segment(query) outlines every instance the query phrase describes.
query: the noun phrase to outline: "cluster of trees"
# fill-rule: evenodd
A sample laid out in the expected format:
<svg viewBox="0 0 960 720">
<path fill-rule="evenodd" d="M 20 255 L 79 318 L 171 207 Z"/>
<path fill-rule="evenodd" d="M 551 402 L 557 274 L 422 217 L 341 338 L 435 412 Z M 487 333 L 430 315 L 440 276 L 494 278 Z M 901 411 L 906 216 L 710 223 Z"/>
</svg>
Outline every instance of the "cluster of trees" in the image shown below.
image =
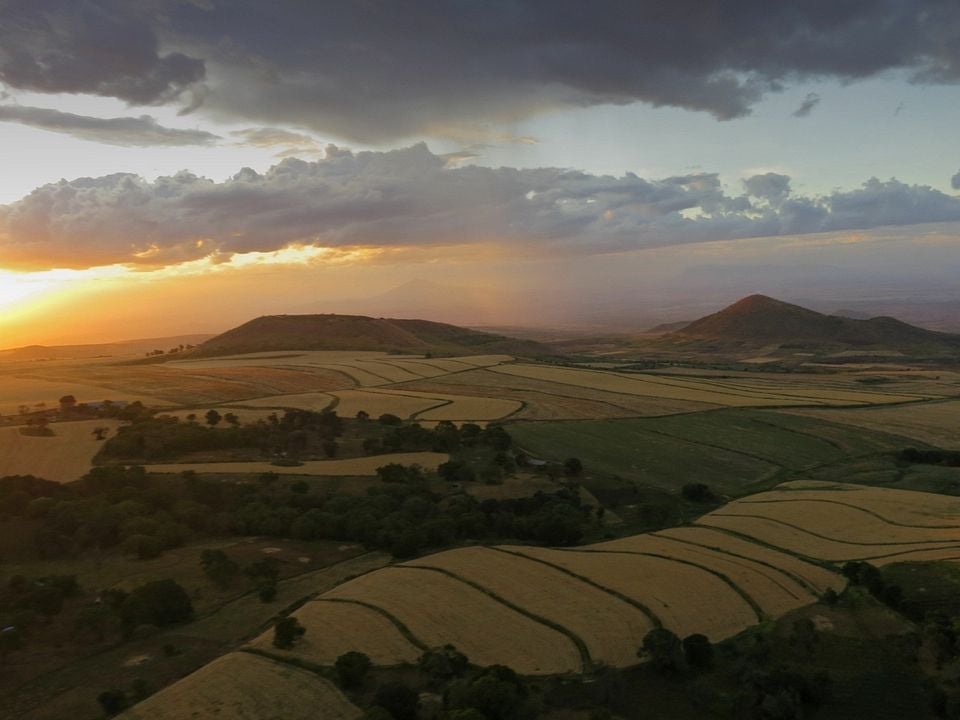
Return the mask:
<svg viewBox="0 0 960 720">
<path fill-rule="evenodd" d="M 61 614 L 68 599 L 76 606 L 71 615 L 78 633 L 92 636 L 98 642 L 114 632 L 120 632 L 123 638 L 130 638 L 140 626 L 160 627 L 188 621 L 193 617 L 192 603 L 186 591 L 177 583 L 170 579 L 149 582 L 129 592 L 116 588 L 104 590 L 92 601 L 82 592 L 75 575 L 54 575 L 31 579 L 15 574 L 0 591 L 0 656 L 24 647 L 32 629 L 41 618 L 49 619 Z"/>
<path fill-rule="evenodd" d="M 286 410 L 282 415 L 272 414 L 265 418 L 242 426 L 236 416 L 230 413 L 222 416 L 217 410 L 210 410 L 204 416 L 205 424 L 201 424 L 194 418 L 183 421 L 173 416 L 142 417 L 128 426 L 121 427 L 115 435 L 107 441 L 101 451 L 101 457 L 119 460 L 131 461 L 171 459 L 186 453 L 241 448 L 255 448 L 265 455 L 288 456 L 298 457 L 305 454 L 322 452 L 329 457 L 336 452 L 335 439 L 343 434 L 343 420 L 331 411 Z M 229 427 L 217 428 L 223 419 Z"/>
<path fill-rule="evenodd" d="M 270 602 L 275 598 L 280 571 L 280 563 L 276 558 L 266 557 L 241 569 L 240 565 L 230 558 L 221 550 L 214 550 L 206 549 L 201 554 L 201 566 L 206 576 L 219 587 L 223 589 L 231 586 L 241 574 L 245 575 L 257 590 L 261 601 Z"/>
</svg>

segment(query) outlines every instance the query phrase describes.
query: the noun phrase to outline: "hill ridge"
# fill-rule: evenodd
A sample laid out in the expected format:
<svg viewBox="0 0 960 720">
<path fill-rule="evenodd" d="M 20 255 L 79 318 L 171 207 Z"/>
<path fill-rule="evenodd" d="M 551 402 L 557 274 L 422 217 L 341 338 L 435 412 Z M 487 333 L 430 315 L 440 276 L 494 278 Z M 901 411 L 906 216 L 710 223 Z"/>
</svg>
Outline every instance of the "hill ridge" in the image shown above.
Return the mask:
<svg viewBox="0 0 960 720">
<path fill-rule="evenodd" d="M 324 313 L 297 315 L 288 314 L 260 316 L 206 341 L 190 353 L 191 358 L 281 350 L 347 350 L 447 354 L 504 354 L 534 356 L 554 354 L 549 348 L 536 342 L 483 332 L 449 324 L 420 319 L 375 318 L 370 316 Z"/>
<path fill-rule="evenodd" d="M 714 313 L 701 318 L 665 336 L 671 342 L 709 341 L 716 342 L 735 342 L 747 345 L 801 344 L 812 346 L 842 346 L 854 348 L 883 347 L 889 349 L 916 351 L 960 351 L 960 336 L 921 328 L 888 316 L 860 319 L 829 315 L 760 294 L 751 294 Z"/>
</svg>

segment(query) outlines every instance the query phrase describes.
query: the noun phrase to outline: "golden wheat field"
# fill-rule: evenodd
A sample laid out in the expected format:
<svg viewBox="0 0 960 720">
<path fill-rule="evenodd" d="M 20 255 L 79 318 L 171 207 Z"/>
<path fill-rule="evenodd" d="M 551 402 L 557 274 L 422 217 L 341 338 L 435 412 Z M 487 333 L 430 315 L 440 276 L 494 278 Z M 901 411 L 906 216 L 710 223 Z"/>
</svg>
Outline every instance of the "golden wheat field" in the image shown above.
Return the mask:
<svg viewBox="0 0 960 720">
<path fill-rule="evenodd" d="M 776 570 L 747 559 L 738 558 L 705 548 L 700 548 L 671 539 L 654 535 L 640 535 L 590 546 L 592 550 L 607 552 L 626 552 L 655 555 L 706 568 L 721 574 L 746 594 L 765 617 L 776 617 L 815 601 L 817 597 L 796 580 Z"/>
<path fill-rule="evenodd" d="M 636 651 L 646 633 L 654 627 L 652 619 L 636 606 L 559 570 L 531 560 L 494 549 L 476 547 L 455 550 L 437 554 L 404 564 L 408 566 L 439 568 L 487 590 L 530 613 L 566 628 L 585 644 L 592 660 L 619 667 L 636 663 Z"/>
<path fill-rule="evenodd" d="M 115 420 L 91 420 L 55 423 L 48 426 L 55 435 L 46 437 L 21 436 L 19 427 L 0 428 L 0 476 L 13 475 L 31 475 L 58 482 L 69 482 L 78 479 L 92 468 L 92 459 L 103 444 L 94 438 L 93 429 L 100 427 L 108 428 L 107 438 L 120 423 Z"/>
<path fill-rule="evenodd" d="M 290 475 L 341 476 L 375 476 L 377 468 L 392 463 L 408 465 L 419 465 L 426 469 L 433 470 L 450 458 L 447 454 L 427 452 L 411 452 L 332 460 L 306 461 L 297 466 L 279 466 L 266 462 L 222 462 L 200 463 L 177 463 L 145 465 L 148 471 L 158 473 L 179 473 L 190 470 L 200 473 L 264 473 L 269 472 Z"/>
<path fill-rule="evenodd" d="M 362 647 L 374 664 L 384 666 L 415 662 L 422 651 L 410 642 L 388 618 L 374 610 L 361 604 L 324 600 L 314 600 L 304 605 L 292 614 L 308 631 L 292 650 L 287 651 L 279 650 L 272 645 L 273 635 L 272 629 L 264 633 L 250 644 L 254 647 L 283 656 L 297 657 L 323 665 L 332 665 L 340 655 Z"/>
<path fill-rule="evenodd" d="M 881 407 L 827 410 L 815 409 L 793 410 L 791 412 L 843 424 L 900 435 L 947 449 L 960 449 L 960 399 L 941 402 L 934 402 L 890 408 Z"/>
<path fill-rule="evenodd" d="M 624 553 L 560 550 L 532 547 L 511 547 L 517 553 L 549 563 L 644 604 L 665 626 L 682 636 L 701 632 L 713 641 L 728 637 L 760 621 L 758 614 L 737 588 L 721 577 L 706 569 L 663 558 Z"/>
<path fill-rule="evenodd" d="M 830 588 L 839 590 L 844 583 L 838 575 L 824 568 L 799 559 L 789 554 L 707 527 L 690 526 L 667 529 L 651 534 L 692 545 L 706 548 L 738 558 L 747 559 L 774 569 L 792 578 L 805 587 L 813 594 L 818 596 Z"/>
<path fill-rule="evenodd" d="M 361 711 L 349 702 L 333 684 L 312 672 L 246 652 L 233 652 L 216 659 L 178 682 L 160 691 L 117 717 L 129 720 L 192 720 L 202 718 L 220 718 L 236 720 L 353 720 L 362 716 Z"/>
<path fill-rule="evenodd" d="M 801 482 L 788 484 L 776 490 L 742 498 L 700 518 L 697 524 L 732 532 L 806 557 L 837 562 L 856 559 L 882 558 L 914 552 L 960 547 L 960 522 L 957 518 L 959 499 L 925 493 L 834 484 Z"/>
<path fill-rule="evenodd" d="M 772 490 L 752 498 L 766 500 L 791 500 L 799 490 L 804 500 L 853 506 L 879 515 L 889 522 L 910 525 L 935 527 L 950 526 L 960 527 L 960 498 L 941 494 L 821 481 L 800 480 L 783 483 Z"/>
<path fill-rule="evenodd" d="M 508 662 L 511 667 L 522 674 L 553 674 L 582 671 L 582 660 L 574 642 L 561 632 L 518 612 L 468 584 L 431 570 L 405 567 L 391 567 L 356 578 L 327 593 L 323 597 L 355 600 L 372 604 L 397 618 L 424 646 L 433 647 L 453 644 L 476 664 L 485 665 Z M 361 638 L 357 649 L 363 651 Z"/>
</svg>

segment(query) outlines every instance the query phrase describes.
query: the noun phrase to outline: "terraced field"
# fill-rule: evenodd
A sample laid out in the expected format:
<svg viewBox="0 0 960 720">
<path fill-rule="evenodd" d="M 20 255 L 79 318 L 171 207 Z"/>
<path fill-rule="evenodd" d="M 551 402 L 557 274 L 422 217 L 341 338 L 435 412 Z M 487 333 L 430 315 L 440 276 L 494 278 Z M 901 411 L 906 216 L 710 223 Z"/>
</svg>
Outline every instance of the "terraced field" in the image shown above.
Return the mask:
<svg viewBox="0 0 960 720">
<path fill-rule="evenodd" d="M 313 720 L 320 717 L 330 720 L 354 720 L 362 715 L 361 711 L 349 702 L 333 684 L 309 671 L 245 652 L 234 652 L 221 657 L 152 696 L 117 717 L 129 720 L 188 720 L 194 718 L 220 717 L 235 720 L 260 720 L 272 718 L 287 720 Z"/>
<path fill-rule="evenodd" d="M 924 493 L 807 481 L 784 484 L 773 491 L 740 499 L 701 518 L 697 524 L 726 531 L 803 557 L 826 561 L 868 560 L 877 565 L 917 559 L 944 559 L 960 555 L 960 499 Z"/>
<path fill-rule="evenodd" d="M 572 549 L 508 546 L 462 548 L 435 554 L 367 574 L 329 591 L 297 612 L 311 640 L 294 648 L 290 654 L 326 665 L 347 649 L 363 651 L 383 665 L 397 664 L 429 647 L 453 644 L 477 664 L 507 663 L 525 675 L 584 671 L 599 662 L 619 667 L 634 665 L 644 636 L 654 627 L 665 626 L 682 636 L 700 632 L 715 640 L 731 636 L 756 623 L 810 603 L 828 587 L 841 588 L 842 580 L 837 574 L 784 553 L 722 533 L 698 528 L 680 528 L 668 534 L 652 534 Z M 254 643 L 262 648 L 269 638 L 263 636 Z"/>
</svg>

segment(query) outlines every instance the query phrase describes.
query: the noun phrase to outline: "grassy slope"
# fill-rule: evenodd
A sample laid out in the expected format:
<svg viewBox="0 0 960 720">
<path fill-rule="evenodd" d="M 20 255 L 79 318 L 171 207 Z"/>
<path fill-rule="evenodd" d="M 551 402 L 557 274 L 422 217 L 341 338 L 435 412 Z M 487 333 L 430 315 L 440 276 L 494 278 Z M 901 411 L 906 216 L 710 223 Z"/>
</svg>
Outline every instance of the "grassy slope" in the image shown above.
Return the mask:
<svg viewBox="0 0 960 720">
<path fill-rule="evenodd" d="M 748 410 L 726 410 L 715 412 L 624 420 L 518 423 L 509 428 L 519 445 L 537 456 L 560 461 L 569 456 L 580 457 L 589 473 L 612 475 L 674 491 L 691 482 L 704 482 L 723 494 L 740 495 L 756 489 L 755 484 L 782 478 L 789 473 L 841 461 L 846 457 L 886 451 L 903 447 L 902 438 L 818 421 L 809 422 L 779 413 Z"/>
</svg>

